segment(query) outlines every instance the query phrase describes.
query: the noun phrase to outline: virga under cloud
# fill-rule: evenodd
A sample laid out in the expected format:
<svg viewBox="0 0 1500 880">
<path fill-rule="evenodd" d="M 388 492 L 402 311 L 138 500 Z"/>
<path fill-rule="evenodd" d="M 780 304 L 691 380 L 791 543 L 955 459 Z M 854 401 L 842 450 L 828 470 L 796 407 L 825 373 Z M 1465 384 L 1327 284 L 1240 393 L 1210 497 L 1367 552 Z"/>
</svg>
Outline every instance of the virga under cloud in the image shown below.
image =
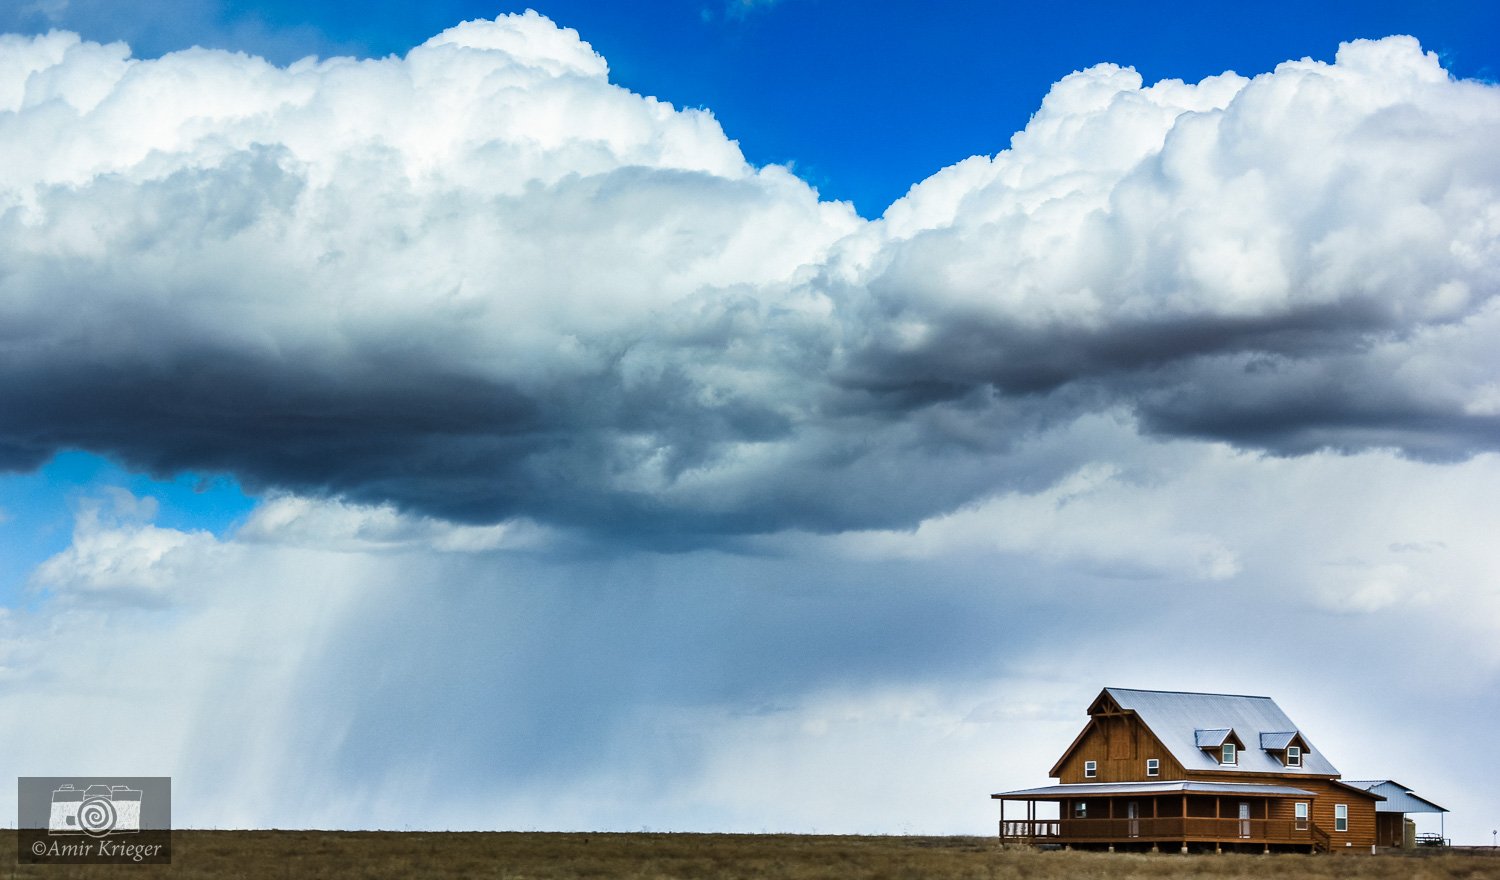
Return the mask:
<svg viewBox="0 0 1500 880">
<path fill-rule="evenodd" d="M 1013 484 L 999 453 L 1088 412 L 1123 408 L 1148 432 L 1208 437 L 1280 452 L 1391 447 L 1421 456 L 1464 457 L 1500 443 L 1494 302 L 1500 266 L 1500 88 L 1452 79 L 1409 38 L 1344 45 L 1335 64 L 1292 61 L 1265 75 L 1143 85 L 1134 71 L 1104 64 L 1063 79 L 1005 153 L 967 160 L 924 181 L 873 223 L 827 201 L 781 167 L 752 168 L 707 111 L 677 109 L 610 84 L 606 63 L 575 34 L 533 13 L 456 26 L 399 59 L 303 61 L 284 68 L 245 55 L 192 49 L 149 61 L 60 32 L 0 46 L 1 252 L 0 464 L 32 468 L 61 448 L 86 448 L 156 472 L 227 471 L 253 486 L 330 494 L 476 523 L 511 518 L 679 535 L 910 525 Z"/>
</svg>

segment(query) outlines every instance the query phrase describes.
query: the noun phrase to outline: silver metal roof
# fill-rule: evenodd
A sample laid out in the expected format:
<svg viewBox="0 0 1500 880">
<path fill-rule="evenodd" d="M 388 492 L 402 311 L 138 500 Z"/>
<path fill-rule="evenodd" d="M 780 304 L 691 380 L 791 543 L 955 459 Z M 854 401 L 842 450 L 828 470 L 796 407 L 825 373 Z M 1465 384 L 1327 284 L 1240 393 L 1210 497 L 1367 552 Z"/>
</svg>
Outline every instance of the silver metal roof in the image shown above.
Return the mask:
<svg viewBox="0 0 1500 880">
<path fill-rule="evenodd" d="M 992 794 L 992 799 L 1059 800 L 1069 798 L 1117 795 L 1145 795 L 1178 793 L 1197 794 L 1222 794 L 1247 796 L 1316 797 L 1312 792 L 1289 786 L 1242 783 L 1181 781 L 1146 782 L 1060 784 Z"/>
<path fill-rule="evenodd" d="M 1195 747 L 1200 748 L 1219 748 L 1227 741 L 1233 732 L 1232 728 L 1220 728 L 1218 729 L 1203 729 L 1195 730 Z"/>
<path fill-rule="evenodd" d="M 1288 773 L 1315 776 L 1338 776 L 1338 771 L 1269 697 L 1124 689 L 1111 687 L 1103 689 L 1123 708 L 1134 711 L 1185 769 L 1233 771 L 1247 773 Z M 1306 746 L 1301 767 L 1287 767 L 1265 747 L 1240 749 L 1236 766 L 1223 766 L 1218 763 L 1216 753 L 1207 752 L 1198 745 L 1197 734 L 1202 731 L 1232 730 L 1247 744 L 1260 744 L 1262 734 L 1297 732 Z"/>
<path fill-rule="evenodd" d="M 1260 745 L 1261 749 L 1278 750 L 1285 750 L 1290 743 L 1297 735 L 1297 731 L 1282 731 L 1278 732 L 1263 732 L 1260 736 Z"/>
<path fill-rule="evenodd" d="M 1447 809 L 1418 796 L 1403 785 L 1392 780 L 1343 780 L 1347 785 L 1369 791 L 1385 797 L 1385 801 L 1376 803 L 1376 812 L 1393 813 L 1446 812 Z"/>
</svg>

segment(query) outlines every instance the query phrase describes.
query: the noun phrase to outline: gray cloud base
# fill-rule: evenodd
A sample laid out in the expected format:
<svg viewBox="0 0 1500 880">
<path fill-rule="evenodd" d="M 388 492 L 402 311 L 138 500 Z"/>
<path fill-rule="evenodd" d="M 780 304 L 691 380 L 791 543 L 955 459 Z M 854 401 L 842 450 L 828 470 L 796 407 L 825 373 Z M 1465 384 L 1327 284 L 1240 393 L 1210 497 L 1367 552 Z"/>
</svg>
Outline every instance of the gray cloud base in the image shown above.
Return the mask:
<svg viewBox="0 0 1500 880">
<path fill-rule="evenodd" d="M 473 523 L 523 517 L 649 541 L 693 543 L 731 534 L 907 526 L 1006 488 L 1041 488 L 1077 464 L 1017 454 L 1029 440 L 1092 412 L 1128 412 L 1146 433 L 1198 437 L 1286 454 L 1388 447 L 1422 458 L 1456 460 L 1500 445 L 1500 368 L 1495 350 L 1500 252 L 1500 88 L 1452 79 L 1408 37 L 1344 45 L 1335 64 L 1292 61 L 1265 75 L 1143 85 L 1135 72 L 1104 64 L 1060 81 L 1008 151 L 959 163 L 921 183 L 877 221 L 864 221 L 779 168 L 750 168 L 708 113 L 679 110 L 608 84 L 606 64 L 575 34 L 531 13 L 456 27 L 400 58 L 270 64 L 253 57 L 195 50 L 148 61 L 62 33 L 0 41 L 0 150 L 14 158 L 0 175 L 0 468 L 31 469 L 62 448 L 91 449 L 152 472 L 229 471 L 249 486 L 346 497 Z"/>
</svg>

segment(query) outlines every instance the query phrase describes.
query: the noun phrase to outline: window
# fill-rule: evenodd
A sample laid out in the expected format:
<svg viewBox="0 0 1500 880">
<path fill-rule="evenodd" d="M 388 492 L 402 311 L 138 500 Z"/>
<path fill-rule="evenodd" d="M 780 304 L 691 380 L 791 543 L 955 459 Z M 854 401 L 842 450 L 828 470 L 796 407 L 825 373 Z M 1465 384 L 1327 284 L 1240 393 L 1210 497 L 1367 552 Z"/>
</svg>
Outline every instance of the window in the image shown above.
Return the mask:
<svg viewBox="0 0 1500 880">
<path fill-rule="evenodd" d="M 1236 744 L 1227 742 L 1222 745 L 1221 754 L 1221 764 L 1230 765 L 1236 764 Z"/>
<path fill-rule="evenodd" d="M 1073 809 L 1073 815 L 1075 819 L 1087 819 L 1087 801 L 1075 801 Z"/>
<path fill-rule="evenodd" d="M 1309 804 L 1306 802 L 1298 802 L 1294 804 L 1295 830 L 1304 831 L 1308 829 L 1309 809 Z"/>
<path fill-rule="evenodd" d="M 1348 832 L 1348 806 L 1345 804 L 1335 804 L 1335 811 L 1334 830 L 1337 832 Z"/>
<path fill-rule="evenodd" d="M 1154 758 L 1146 760 L 1146 773 L 1147 777 L 1155 777 L 1159 776 L 1160 768 L 1160 763 L 1159 759 Z"/>
<path fill-rule="evenodd" d="M 1302 751 L 1300 747 L 1296 746 L 1288 746 L 1286 750 L 1286 765 L 1290 767 L 1302 767 Z"/>
<path fill-rule="evenodd" d="M 1097 775 L 1097 762 L 1091 760 L 1084 763 L 1084 774 L 1085 778 L 1095 778 Z"/>
</svg>

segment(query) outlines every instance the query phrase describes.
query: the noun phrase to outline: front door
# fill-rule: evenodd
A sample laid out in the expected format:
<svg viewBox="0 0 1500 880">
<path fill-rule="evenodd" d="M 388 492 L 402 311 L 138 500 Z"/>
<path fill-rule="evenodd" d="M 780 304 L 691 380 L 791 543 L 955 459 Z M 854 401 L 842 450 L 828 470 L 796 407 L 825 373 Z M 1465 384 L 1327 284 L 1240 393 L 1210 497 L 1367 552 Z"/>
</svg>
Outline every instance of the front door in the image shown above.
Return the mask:
<svg viewBox="0 0 1500 880">
<path fill-rule="evenodd" d="M 1250 802 L 1240 802 L 1238 815 L 1239 817 L 1239 835 L 1242 839 L 1251 837 Z"/>
<path fill-rule="evenodd" d="M 1133 838 L 1139 836 L 1139 820 L 1138 803 L 1135 801 L 1129 801 L 1127 805 L 1128 836 Z"/>
</svg>

